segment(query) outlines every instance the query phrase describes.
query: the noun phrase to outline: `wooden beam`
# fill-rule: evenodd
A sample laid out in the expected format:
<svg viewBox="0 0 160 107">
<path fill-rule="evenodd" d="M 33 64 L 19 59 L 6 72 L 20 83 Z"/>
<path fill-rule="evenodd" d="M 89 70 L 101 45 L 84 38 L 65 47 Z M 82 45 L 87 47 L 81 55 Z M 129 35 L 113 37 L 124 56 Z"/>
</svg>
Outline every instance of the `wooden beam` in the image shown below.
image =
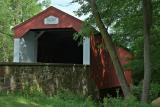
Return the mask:
<svg viewBox="0 0 160 107">
<path fill-rule="evenodd" d="M 41 31 L 36 35 L 36 39 L 37 39 L 44 34 L 45 31 Z"/>
</svg>

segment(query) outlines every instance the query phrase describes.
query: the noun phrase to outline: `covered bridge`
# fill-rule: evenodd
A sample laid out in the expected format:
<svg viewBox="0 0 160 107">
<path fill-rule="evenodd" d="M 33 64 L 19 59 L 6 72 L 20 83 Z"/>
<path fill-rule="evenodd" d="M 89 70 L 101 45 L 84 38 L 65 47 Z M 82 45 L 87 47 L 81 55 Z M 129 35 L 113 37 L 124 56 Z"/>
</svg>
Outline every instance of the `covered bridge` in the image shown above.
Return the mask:
<svg viewBox="0 0 160 107">
<path fill-rule="evenodd" d="M 120 86 L 119 82 L 109 55 L 103 48 L 98 48 L 98 44 L 102 43 L 101 36 L 96 36 L 91 33 L 90 38 L 84 38 L 83 45 L 78 46 L 78 41 L 73 40 L 73 34 L 80 31 L 82 27 L 82 21 L 60 10 L 53 7 L 50 7 L 26 21 L 18 25 L 13 28 L 14 34 L 14 62 L 22 63 L 38 63 L 36 62 L 45 63 L 54 63 L 77 64 L 85 64 L 90 65 L 90 73 L 91 77 L 95 82 L 98 89 L 115 89 Z M 122 65 L 128 63 L 128 60 L 132 55 L 125 49 L 117 46 L 117 51 Z M 131 69 L 125 69 L 124 72 L 127 81 L 129 85 L 132 83 L 131 73 Z"/>
</svg>

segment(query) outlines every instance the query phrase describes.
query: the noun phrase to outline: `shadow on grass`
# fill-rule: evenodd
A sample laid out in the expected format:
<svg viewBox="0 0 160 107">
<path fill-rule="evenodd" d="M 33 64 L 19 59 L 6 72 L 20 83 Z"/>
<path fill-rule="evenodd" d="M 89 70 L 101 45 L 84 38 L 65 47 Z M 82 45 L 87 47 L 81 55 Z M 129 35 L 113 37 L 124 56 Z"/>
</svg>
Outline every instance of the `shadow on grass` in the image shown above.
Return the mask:
<svg viewBox="0 0 160 107">
<path fill-rule="evenodd" d="M 39 105 L 39 104 L 33 101 L 31 101 L 31 99 L 24 98 L 19 96 L 14 96 L 8 95 L 6 96 L 0 96 L 0 107 L 42 107 L 40 106 Z"/>
</svg>

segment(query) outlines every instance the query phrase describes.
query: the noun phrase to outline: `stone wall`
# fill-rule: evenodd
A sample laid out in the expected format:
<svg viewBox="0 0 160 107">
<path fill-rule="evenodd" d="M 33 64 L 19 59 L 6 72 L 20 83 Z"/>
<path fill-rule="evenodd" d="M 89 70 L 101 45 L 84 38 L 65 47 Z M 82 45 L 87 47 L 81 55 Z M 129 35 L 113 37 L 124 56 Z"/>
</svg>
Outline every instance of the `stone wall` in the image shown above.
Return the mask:
<svg viewBox="0 0 160 107">
<path fill-rule="evenodd" d="M 73 92 L 78 93 L 85 95 L 90 95 L 94 94 L 94 89 L 95 89 L 94 85 L 89 76 L 90 68 L 88 65 L 83 65 L 63 64 L 40 64 L 18 63 L 2 63 L 4 64 L 0 64 L 0 89 L 1 91 L 6 90 L 13 91 L 18 90 L 22 91 L 28 89 L 32 91 L 34 90 L 43 91 L 47 94 L 54 94 L 59 90 L 64 89 L 68 89 Z"/>
</svg>

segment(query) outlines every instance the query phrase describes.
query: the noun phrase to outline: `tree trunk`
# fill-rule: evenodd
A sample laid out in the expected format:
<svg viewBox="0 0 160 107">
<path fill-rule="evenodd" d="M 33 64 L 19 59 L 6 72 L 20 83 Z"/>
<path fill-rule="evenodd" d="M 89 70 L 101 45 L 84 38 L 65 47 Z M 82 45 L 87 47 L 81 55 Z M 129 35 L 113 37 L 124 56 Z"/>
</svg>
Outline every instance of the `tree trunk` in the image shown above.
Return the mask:
<svg viewBox="0 0 160 107">
<path fill-rule="evenodd" d="M 121 86 L 122 90 L 124 94 L 125 98 L 128 98 L 131 94 L 129 87 L 127 84 L 124 74 L 123 69 L 119 60 L 116 50 L 114 43 L 113 43 L 111 38 L 108 33 L 101 19 L 100 15 L 98 11 L 98 9 L 96 5 L 96 1 L 95 0 L 91 0 L 89 1 L 91 6 L 92 12 L 96 20 L 96 23 L 99 29 L 101 34 L 104 41 L 105 46 L 107 49 L 111 57 L 111 59 L 113 63 L 115 70 Z"/>
<path fill-rule="evenodd" d="M 152 5 L 151 0 L 143 0 L 143 7 L 144 23 L 144 77 L 143 84 L 142 95 L 141 100 L 142 102 L 146 102 L 148 101 L 149 91 L 151 76 L 150 58 L 150 40 L 149 42 L 150 38 L 150 32 L 152 21 L 152 7 L 151 9 Z"/>
</svg>

